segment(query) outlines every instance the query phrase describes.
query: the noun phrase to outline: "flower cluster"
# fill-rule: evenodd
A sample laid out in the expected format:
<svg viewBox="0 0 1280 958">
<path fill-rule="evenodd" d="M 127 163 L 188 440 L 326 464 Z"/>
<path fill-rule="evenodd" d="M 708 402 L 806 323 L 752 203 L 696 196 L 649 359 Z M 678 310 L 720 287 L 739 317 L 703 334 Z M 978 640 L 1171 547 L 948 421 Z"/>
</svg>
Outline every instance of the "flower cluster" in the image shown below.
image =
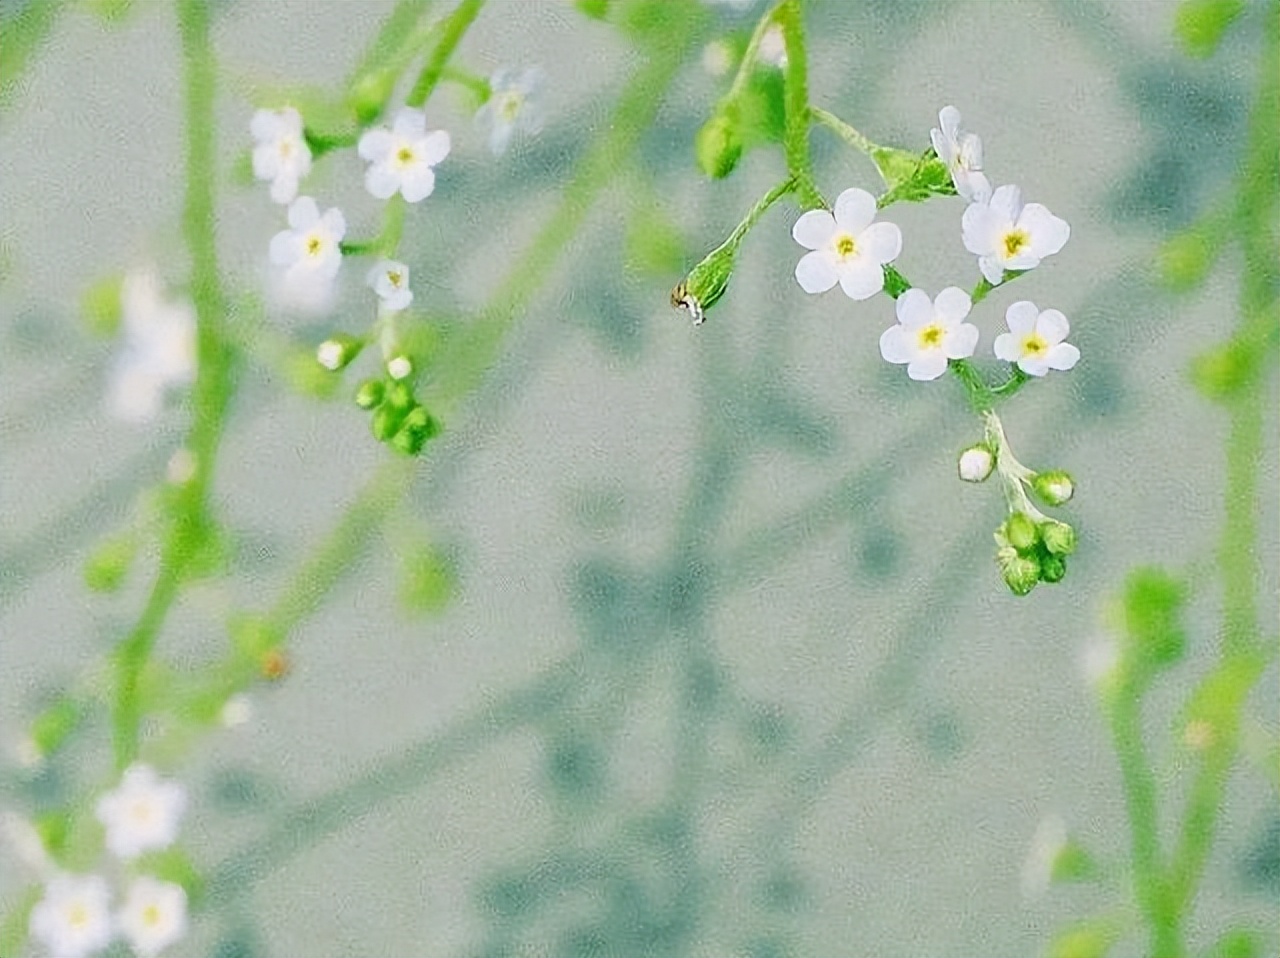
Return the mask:
<svg viewBox="0 0 1280 958">
<path fill-rule="evenodd" d="M 173 844 L 188 799 L 182 785 L 161 779 L 150 766 L 135 764 L 126 770 L 117 788 L 103 796 L 95 806 L 96 817 L 104 828 L 106 847 L 125 870 L 123 902 L 113 912 L 111 883 L 101 873 L 73 874 L 54 872 L 46 878 L 43 895 L 30 912 L 28 933 L 52 954 L 69 958 L 87 958 L 106 949 L 120 936 L 139 958 L 152 958 L 183 938 L 187 930 L 188 893 L 181 885 L 149 875 L 136 864 L 145 853 L 165 850 Z"/>
</svg>

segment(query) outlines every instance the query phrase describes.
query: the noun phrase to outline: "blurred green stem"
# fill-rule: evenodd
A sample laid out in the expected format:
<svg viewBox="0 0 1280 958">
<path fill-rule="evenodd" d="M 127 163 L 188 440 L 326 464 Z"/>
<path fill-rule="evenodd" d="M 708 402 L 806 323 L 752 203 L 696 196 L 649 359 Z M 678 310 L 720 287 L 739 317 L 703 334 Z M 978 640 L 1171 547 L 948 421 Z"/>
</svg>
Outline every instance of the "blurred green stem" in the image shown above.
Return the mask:
<svg viewBox="0 0 1280 958">
<path fill-rule="evenodd" d="M 458 6 L 440 25 L 440 37 L 435 48 L 425 64 L 413 88 L 406 98 L 406 106 L 421 109 L 440 80 L 454 51 L 482 8 L 485 0 L 463 0 Z"/>
<path fill-rule="evenodd" d="M 834 115 L 818 107 L 810 105 L 809 112 L 813 120 L 827 126 L 854 148 L 866 155 L 870 156 L 877 146 L 864 135 L 847 123 Z"/>
<path fill-rule="evenodd" d="M 782 29 L 787 59 L 784 69 L 784 98 L 785 110 L 784 149 L 788 170 L 796 182 L 796 190 L 799 204 L 803 210 L 825 207 L 825 202 L 814 184 L 809 144 L 810 109 L 807 85 L 807 64 L 801 0 L 784 0 L 774 9 L 773 18 Z"/>
</svg>

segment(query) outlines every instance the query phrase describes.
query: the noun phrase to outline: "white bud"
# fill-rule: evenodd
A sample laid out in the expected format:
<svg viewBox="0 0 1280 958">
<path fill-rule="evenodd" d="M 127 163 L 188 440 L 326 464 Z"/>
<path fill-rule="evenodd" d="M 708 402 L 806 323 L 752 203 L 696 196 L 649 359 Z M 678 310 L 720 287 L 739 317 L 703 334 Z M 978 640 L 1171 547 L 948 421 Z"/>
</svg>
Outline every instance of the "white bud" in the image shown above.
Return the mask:
<svg viewBox="0 0 1280 958">
<path fill-rule="evenodd" d="M 321 343 L 317 349 L 317 360 L 319 364 L 330 370 L 335 371 L 341 368 L 344 362 L 346 352 L 342 344 L 332 339 Z"/>
<path fill-rule="evenodd" d="M 981 482 L 987 479 L 993 470 L 994 466 L 994 457 L 991 452 L 986 446 L 979 444 L 965 449 L 959 458 L 958 469 L 960 479 L 969 482 Z"/>
<path fill-rule="evenodd" d="M 394 380 L 403 380 L 411 374 L 412 370 L 412 365 L 409 359 L 403 356 L 396 356 L 388 361 L 387 366 L 388 373 Z"/>
</svg>

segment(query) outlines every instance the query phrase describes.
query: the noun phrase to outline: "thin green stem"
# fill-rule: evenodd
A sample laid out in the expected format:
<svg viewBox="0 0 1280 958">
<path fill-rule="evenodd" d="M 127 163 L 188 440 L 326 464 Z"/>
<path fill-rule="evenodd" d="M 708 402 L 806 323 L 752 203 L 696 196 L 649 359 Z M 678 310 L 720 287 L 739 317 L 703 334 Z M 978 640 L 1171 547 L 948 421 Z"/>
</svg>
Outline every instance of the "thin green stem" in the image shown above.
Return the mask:
<svg viewBox="0 0 1280 958">
<path fill-rule="evenodd" d="M 796 187 L 796 179 L 788 178 L 772 188 L 757 201 L 731 233 L 725 244 L 737 245 L 756 224 L 762 215 L 775 203 L 784 196 L 792 192 Z"/>
<path fill-rule="evenodd" d="M 725 99 L 730 100 L 736 99 L 745 89 L 757 62 L 761 44 L 770 27 L 776 23 L 777 6 L 764 14 L 756 24 Z"/>
<path fill-rule="evenodd" d="M 876 144 L 846 122 L 825 110 L 810 104 L 809 112 L 812 119 L 826 126 L 831 129 L 851 146 L 866 155 L 871 156 L 872 152 L 878 148 Z"/>
<path fill-rule="evenodd" d="M 442 70 L 441 79 L 454 84 L 468 90 L 476 96 L 482 103 L 488 101 L 492 95 L 492 90 L 489 80 L 464 69 L 452 66 L 447 66 Z"/>
<path fill-rule="evenodd" d="M 484 5 L 484 0 L 463 0 L 458 6 L 440 25 L 440 37 L 435 48 L 427 60 L 414 86 L 406 99 L 406 105 L 413 108 L 422 108 L 441 79 L 451 56 Z"/>
<path fill-rule="evenodd" d="M 782 29 L 787 58 L 784 70 L 784 100 L 785 110 L 784 149 L 788 170 L 795 180 L 799 204 L 803 210 L 825 207 L 825 202 L 814 184 L 809 142 L 810 110 L 807 86 L 807 59 L 803 26 L 803 12 L 800 0 L 783 0 L 775 9 L 773 16 Z"/>
</svg>

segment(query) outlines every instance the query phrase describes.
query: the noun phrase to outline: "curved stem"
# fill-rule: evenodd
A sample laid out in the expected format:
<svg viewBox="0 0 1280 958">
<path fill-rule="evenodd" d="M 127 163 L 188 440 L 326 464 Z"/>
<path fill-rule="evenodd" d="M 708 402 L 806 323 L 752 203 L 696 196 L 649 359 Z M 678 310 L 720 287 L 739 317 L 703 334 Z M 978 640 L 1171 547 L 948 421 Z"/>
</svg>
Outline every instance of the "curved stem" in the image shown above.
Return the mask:
<svg viewBox="0 0 1280 958">
<path fill-rule="evenodd" d="M 449 60 L 457 46 L 483 7 L 484 0 L 463 0 L 458 6 L 440 25 L 440 39 L 424 66 L 413 88 L 406 98 L 406 106 L 421 109 L 444 74 Z"/>
<path fill-rule="evenodd" d="M 784 0 L 775 8 L 774 18 L 782 29 L 787 58 L 784 74 L 784 93 L 785 113 L 784 148 L 788 170 L 796 182 L 799 205 L 805 210 L 823 207 L 825 202 L 814 184 L 809 144 L 810 113 L 807 86 L 807 64 L 803 26 L 802 6 L 800 0 Z"/>
<path fill-rule="evenodd" d="M 831 129 L 851 146 L 869 157 L 878 146 L 849 124 L 836 116 L 818 107 L 810 105 L 809 112 L 813 120 L 822 124 Z"/>
</svg>

